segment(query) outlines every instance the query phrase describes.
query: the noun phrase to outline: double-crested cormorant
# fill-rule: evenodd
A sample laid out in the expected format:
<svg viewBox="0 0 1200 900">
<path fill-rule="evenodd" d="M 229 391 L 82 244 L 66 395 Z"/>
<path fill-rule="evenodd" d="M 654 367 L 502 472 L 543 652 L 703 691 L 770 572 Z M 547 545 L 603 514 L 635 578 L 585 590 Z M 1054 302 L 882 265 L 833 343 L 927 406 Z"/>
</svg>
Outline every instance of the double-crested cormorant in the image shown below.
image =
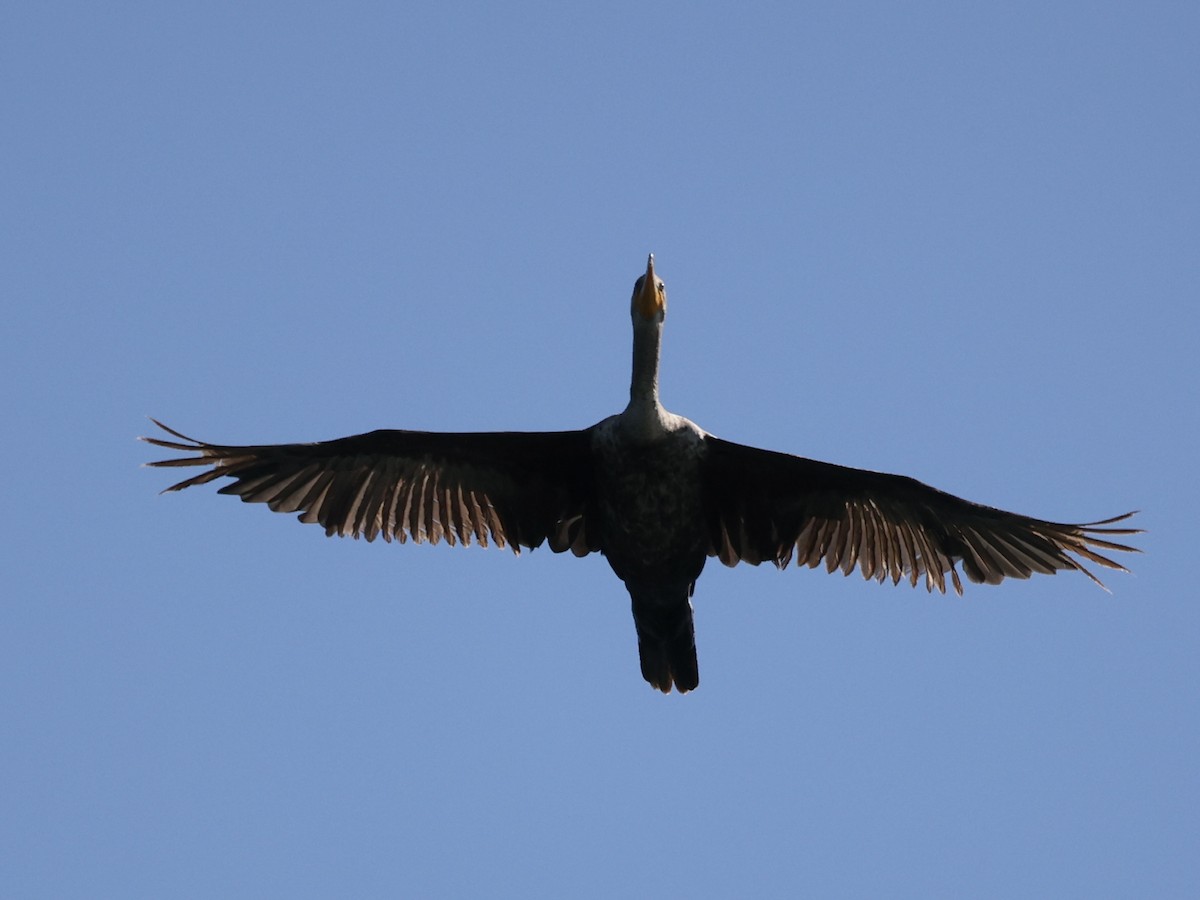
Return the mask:
<svg viewBox="0 0 1200 900">
<path fill-rule="evenodd" d="M 560 432 L 434 433 L 388 429 L 317 443 L 247 446 L 207 444 L 155 423 L 179 440 L 143 438 L 151 444 L 198 455 L 152 462 L 152 466 L 212 466 L 208 470 L 169 487 L 171 492 L 226 476 L 234 480 L 219 490 L 323 526 L 327 535 L 470 544 L 536 548 L 546 541 L 554 552 L 602 552 L 631 595 L 643 677 L 662 692 L 693 690 L 699 682 L 690 596 L 709 556 L 729 565 L 768 561 L 783 569 L 790 561 L 849 574 L 857 568 L 866 579 L 919 582 L 945 593 L 947 576 L 961 595 L 958 561 L 970 581 L 988 583 L 1076 569 L 1101 584 L 1080 560 L 1125 571 L 1099 551 L 1133 551 L 1113 538 L 1139 531 L 1118 525 L 1133 513 L 1089 523 L 1063 525 L 968 502 L 907 477 L 854 469 L 731 443 L 664 409 L 658 399 L 658 368 L 667 294 L 651 257 L 632 294 L 633 369 L 629 403 L 623 412 L 584 430 Z"/>
</svg>

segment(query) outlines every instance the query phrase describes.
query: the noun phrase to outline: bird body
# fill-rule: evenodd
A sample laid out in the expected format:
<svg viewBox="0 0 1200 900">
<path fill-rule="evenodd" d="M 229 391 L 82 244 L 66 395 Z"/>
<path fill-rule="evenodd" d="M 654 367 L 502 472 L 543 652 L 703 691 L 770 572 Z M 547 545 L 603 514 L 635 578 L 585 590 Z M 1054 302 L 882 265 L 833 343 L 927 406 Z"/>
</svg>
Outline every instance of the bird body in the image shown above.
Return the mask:
<svg viewBox="0 0 1200 900">
<path fill-rule="evenodd" d="M 630 592 L 643 674 L 652 685 L 668 691 L 674 682 L 682 692 L 696 687 L 698 676 L 690 596 L 707 559 L 709 543 L 702 485 L 702 466 L 706 448 L 704 432 L 688 420 L 672 415 L 652 438 L 636 440 L 622 434 L 627 421 L 615 416 L 592 428 L 593 469 L 596 474 L 595 513 L 604 553 L 611 567 Z"/>
<path fill-rule="evenodd" d="M 663 692 L 693 690 L 699 682 L 690 596 L 709 556 L 727 565 L 791 562 L 898 584 L 901 579 L 945 592 L 947 577 L 960 594 L 959 563 L 970 581 L 995 584 L 1006 578 L 1076 569 L 1100 584 L 1081 560 L 1124 571 L 1101 551 L 1134 551 L 1114 538 L 1139 531 L 1119 524 L 1133 513 L 1084 524 L 1055 523 L 972 503 L 903 476 L 854 469 L 724 441 L 664 409 L 658 397 L 658 369 L 667 294 L 651 257 L 630 301 L 634 338 L 630 401 L 623 412 L 579 431 L 450 433 L 385 430 L 309 444 L 221 445 L 198 441 L 155 422 L 176 439 L 144 438 L 150 444 L 195 455 L 152 462 L 153 466 L 203 466 L 207 469 L 166 489 L 178 490 L 228 476 L 234 480 L 219 490 L 323 526 L 327 535 L 503 546 L 535 548 L 546 542 L 554 552 L 602 553 L 630 593 L 643 677 Z"/>
</svg>

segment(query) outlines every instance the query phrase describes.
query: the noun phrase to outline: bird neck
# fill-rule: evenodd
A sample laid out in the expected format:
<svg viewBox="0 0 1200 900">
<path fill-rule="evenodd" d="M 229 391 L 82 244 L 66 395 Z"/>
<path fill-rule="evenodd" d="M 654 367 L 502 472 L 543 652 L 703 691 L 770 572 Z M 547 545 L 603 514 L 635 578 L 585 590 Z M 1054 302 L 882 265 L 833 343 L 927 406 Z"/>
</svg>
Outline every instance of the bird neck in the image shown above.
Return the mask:
<svg viewBox="0 0 1200 900">
<path fill-rule="evenodd" d="M 633 365 L 629 404 L 626 410 L 627 420 L 641 431 L 657 432 L 662 419 L 663 411 L 659 398 L 658 376 L 662 331 L 662 321 L 646 321 L 635 316 L 633 350 Z"/>
</svg>

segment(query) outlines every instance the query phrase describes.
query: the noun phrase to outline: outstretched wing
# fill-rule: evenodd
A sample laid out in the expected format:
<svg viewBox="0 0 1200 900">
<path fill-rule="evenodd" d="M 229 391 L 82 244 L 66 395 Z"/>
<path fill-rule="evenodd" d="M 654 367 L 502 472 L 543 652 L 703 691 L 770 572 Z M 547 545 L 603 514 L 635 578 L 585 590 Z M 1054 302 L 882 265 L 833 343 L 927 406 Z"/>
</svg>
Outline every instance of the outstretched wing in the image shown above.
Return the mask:
<svg viewBox="0 0 1200 900">
<path fill-rule="evenodd" d="M 955 565 L 960 561 L 970 581 L 996 584 L 1006 577 L 1027 578 L 1032 574 L 1076 569 L 1104 587 L 1080 560 L 1123 571 L 1124 567 L 1102 554 L 1108 551 L 1137 552 L 1113 538 L 1140 533 L 1140 529 L 1116 526 L 1134 513 L 1085 524 L 1064 524 L 1045 521 L 976 504 L 938 490 L 911 478 L 849 468 L 740 445 L 708 436 L 705 467 L 710 553 L 726 564 L 772 562 L 782 568 L 791 561 L 849 574 L 857 568 L 866 579 L 899 581 L 906 577 L 914 587 L 923 576 L 928 590 L 946 591 L 946 574 L 960 595 L 963 588 Z"/>
<path fill-rule="evenodd" d="M 395 430 L 381 430 L 325 442 L 245 446 L 213 444 L 192 439 L 152 419 L 175 439 L 143 437 L 150 444 L 195 455 L 148 463 L 155 467 L 202 466 L 211 467 L 166 489 L 171 492 L 225 477 L 233 478 L 218 493 L 239 495 L 244 502 L 265 502 L 272 511 L 299 513 L 299 521 L 323 525 L 327 534 L 399 541 L 460 543 L 535 548 L 548 539 L 555 553 L 570 549 L 579 556 L 599 548 L 589 543 L 585 525 L 591 497 L 590 443 L 586 431 L 535 433 L 436 433 Z"/>
</svg>

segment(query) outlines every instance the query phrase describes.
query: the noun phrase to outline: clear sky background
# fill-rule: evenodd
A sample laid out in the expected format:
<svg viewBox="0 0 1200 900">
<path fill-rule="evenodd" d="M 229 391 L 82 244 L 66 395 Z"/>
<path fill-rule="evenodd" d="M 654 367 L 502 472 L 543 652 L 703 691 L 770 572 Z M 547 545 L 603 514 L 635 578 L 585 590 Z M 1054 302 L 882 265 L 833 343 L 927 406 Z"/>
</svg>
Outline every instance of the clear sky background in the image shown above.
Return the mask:
<svg viewBox="0 0 1200 900">
<path fill-rule="evenodd" d="M 6 478 L 0 627 L 0 894 L 9 897 L 656 896 L 667 897 L 1199 897 L 1200 608 L 1195 575 L 1200 224 L 1200 8 L 1194 3 L 512 3 L 381 4 L 10 4 L 0 24 L 4 328 L 0 333 Z M 582 428 L 624 407 L 629 374 L 628 292 L 652 250 L 670 292 L 662 384 L 666 406 L 730 440 L 916 477 L 977 501 L 1068 522 L 1142 509 L 1134 575 L 1107 574 L 1111 597 L 1077 574 L 975 587 L 962 600 L 807 571 L 709 567 L 695 593 L 701 688 L 664 698 L 641 681 L 627 594 L 602 559 L 346 542 L 205 489 L 159 497 L 173 473 L 142 469 L 149 414 L 209 441 L 321 440 L 382 427 L 465 430 Z"/>
</svg>

